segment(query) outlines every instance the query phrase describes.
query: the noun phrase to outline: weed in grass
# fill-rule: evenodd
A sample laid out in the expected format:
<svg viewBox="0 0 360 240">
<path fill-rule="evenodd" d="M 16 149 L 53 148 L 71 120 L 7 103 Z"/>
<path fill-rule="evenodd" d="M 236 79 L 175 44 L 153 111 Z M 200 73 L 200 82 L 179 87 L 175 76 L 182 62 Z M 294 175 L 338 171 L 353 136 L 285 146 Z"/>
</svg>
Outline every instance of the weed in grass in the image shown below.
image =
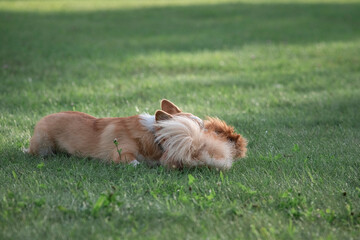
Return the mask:
<svg viewBox="0 0 360 240">
<path fill-rule="evenodd" d="M 91 213 L 94 217 L 97 217 L 100 211 L 100 210 L 104 211 L 106 215 L 108 215 L 116 213 L 116 212 L 123 203 L 120 201 L 120 197 L 118 196 L 113 192 L 109 192 L 107 193 L 102 193 L 98 198 L 92 208 Z"/>
<path fill-rule="evenodd" d="M 116 147 L 117 151 L 119 155 L 119 159 L 121 160 L 121 155 L 122 149 L 120 148 L 119 150 L 119 144 L 117 139 L 115 137 L 114 141 L 113 141 Z"/>
<path fill-rule="evenodd" d="M 37 165 L 37 168 L 41 170 L 45 165 L 44 162 L 41 162 L 41 163 Z"/>
</svg>

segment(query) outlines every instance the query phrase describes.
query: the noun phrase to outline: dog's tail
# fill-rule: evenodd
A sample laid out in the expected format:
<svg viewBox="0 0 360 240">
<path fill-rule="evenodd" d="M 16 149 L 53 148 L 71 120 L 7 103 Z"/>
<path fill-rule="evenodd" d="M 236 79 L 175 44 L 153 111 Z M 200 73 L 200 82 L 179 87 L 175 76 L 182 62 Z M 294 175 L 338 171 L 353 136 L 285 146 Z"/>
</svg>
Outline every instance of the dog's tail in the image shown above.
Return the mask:
<svg viewBox="0 0 360 240">
<path fill-rule="evenodd" d="M 170 167 L 179 167 L 186 166 L 190 167 L 199 166 L 206 166 L 215 167 L 221 169 L 227 169 L 231 167 L 233 160 L 234 153 L 233 144 L 220 138 L 213 132 L 203 130 L 198 123 L 187 117 L 183 116 L 173 116 L 171 119 L 159 121 L 155 125 L 157 130 L 155 131 L 156 141 L 161 145 L 164 150 L 164 153 L 161 160 L 161 163 Z"/>
</svg>

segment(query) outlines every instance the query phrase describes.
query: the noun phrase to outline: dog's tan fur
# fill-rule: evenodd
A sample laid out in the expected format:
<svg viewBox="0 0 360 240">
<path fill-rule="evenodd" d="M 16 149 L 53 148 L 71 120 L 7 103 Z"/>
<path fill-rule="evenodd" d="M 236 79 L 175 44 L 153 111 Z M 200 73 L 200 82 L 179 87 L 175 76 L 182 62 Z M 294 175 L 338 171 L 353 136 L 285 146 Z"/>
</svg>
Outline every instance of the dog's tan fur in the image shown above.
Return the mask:
<svg viewBox="0 0 360 240">
<path fill-rule="evenodd" d="M 102 159 L 106 161 L 114 161 L 115 163 L 124 162 L 130 162 L 136 159 L 136 155 L 140 154 L 150 159 L 157 159 L 161 157 L 162 153 L 161 149 L 155 144 L 154 135 L 150 132 L 140 123 L 139 116 L 134 116 L 123 118 L 96 118 L 81 112 L 62 112 L 49 115 L 40 120 L 35 128 L 33 137 L 31 138 L 29 152 L 31 154 L 45 156 L 57 152 L 63 152 L 84 157 L 92 157 Z M 122 151 L 120 157 L 113 141 L 116 138 Z"/>
</svg>

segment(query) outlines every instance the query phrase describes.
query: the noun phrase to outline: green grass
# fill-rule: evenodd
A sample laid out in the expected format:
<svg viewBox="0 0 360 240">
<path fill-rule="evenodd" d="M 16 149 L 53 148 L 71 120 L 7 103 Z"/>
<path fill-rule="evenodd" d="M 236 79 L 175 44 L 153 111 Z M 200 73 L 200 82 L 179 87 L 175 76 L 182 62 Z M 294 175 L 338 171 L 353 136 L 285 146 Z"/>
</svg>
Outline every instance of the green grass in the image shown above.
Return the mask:
<svg viewBox="0 0 360 240">
<path fill-rule="evenodd" d="M 356 1 L 325 1 L 317 0 L 295 1 L 170 1 L 63 1 L 0 1 L 0 239 L 271 239 L 360 239 L 360 4 Z M 238 162 L 227 172 L 205 169 L 189 169 L 174 171 L 144 166 L 106 165 L 93 160 L 62 156 L 43 159 L 24 155 L 20 148 L 27 147 L 35 124 L 43 115 L 66 110 L 78 110 L 100 117 L 133 115 L 143 112 L 153 113 L 157 109 L 161 98 L 168 98 L 185 110 L 201 117 L 218 116 L 233 126 L 249 140 L 248 157 Z"/>
</svg>

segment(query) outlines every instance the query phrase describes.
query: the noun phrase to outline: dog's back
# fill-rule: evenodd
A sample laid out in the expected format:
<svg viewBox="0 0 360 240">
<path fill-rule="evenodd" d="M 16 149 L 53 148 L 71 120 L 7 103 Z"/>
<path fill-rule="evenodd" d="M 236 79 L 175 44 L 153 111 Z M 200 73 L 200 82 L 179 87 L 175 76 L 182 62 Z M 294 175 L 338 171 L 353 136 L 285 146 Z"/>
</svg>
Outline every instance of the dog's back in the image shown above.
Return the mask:
<svg viewBox="0 0 360 240">
<path fill-rule="evenodd" d="M 30 141 L 29 153 L 35 155 L 45 156 L 53 154 L 56 152 L 62 152 L 82 157 L 91 157 L 104 160 L 108 162 L 113 161 L 117 163 L 121 162 L 128 163 L 134 161 L 138 156 L 153 161 L 160 158 L 162 151 L 155 142 L 153 133 L 140 121 L 141 116 L 137 115 L 128 117 L 106 118 L 96 118 L 87 114 L 79 112 L 61 112 L 46 116 L 39 121 L 35 127 L 34 134 Z M 118 149 L 114 143 L 115 137 L 118 142 Z M 122 150 L 120 155 L 118 150 Z"/>
</svg>

